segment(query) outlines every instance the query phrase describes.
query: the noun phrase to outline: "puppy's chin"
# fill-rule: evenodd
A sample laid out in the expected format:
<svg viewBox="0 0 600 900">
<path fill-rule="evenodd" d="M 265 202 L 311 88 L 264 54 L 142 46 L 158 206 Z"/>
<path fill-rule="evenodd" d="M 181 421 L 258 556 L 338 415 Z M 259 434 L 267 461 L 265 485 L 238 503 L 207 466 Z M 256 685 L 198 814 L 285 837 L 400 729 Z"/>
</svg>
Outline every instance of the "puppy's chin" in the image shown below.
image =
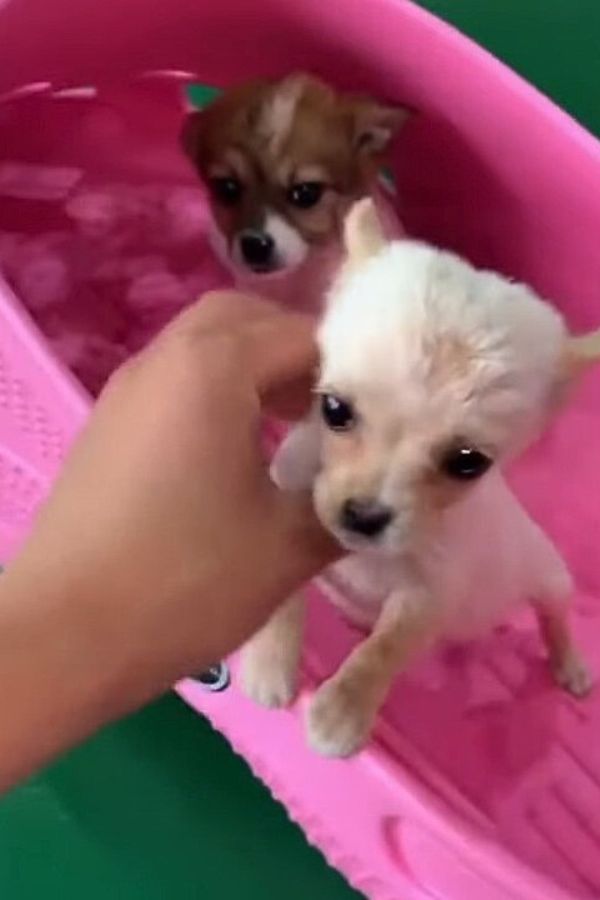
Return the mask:
<svg viewBox="0 0 600 900">
<path fill-rule="evenodd" d="M 333 527 L 329 527 L 324 523 L 322 523 L 332 535 L 340 546 L 346 551 L 353 554 L 357 553 L 374 555 L 382 557 L 394 557 L 398 555 L 402 552 L 401 548 L 390 546 L 388 541 L 384 535 L 373 538 L 362 537 L 351 533 L 340 528 Z"/>
<path fill-rule="evenodd" d="M 229 256 L 225 264 L 237 279 L 241 279 L 245 282 L 251 282 L 256 281 L 258 284 L 277 280 L 285 277 L 297 271 L 305 260 L 306 255 L 297 261 L 290 261 L 284 258 L 278 258 L 272 268 L 264 269 L 255 269 L 248 265 L 242 258 L 238 250 L 234 247 L 233 251 Z"/>
<path fill-rule="evenodd" d="M 397 529 L 390 527 L 383 533 L 375 537 L 362 537 L 335 526 L 326 523 L 321 520 L 322 524 L 333 536 L 343 549 L 351 553 L 367 554 L 388 559 L 404 555 L 409 549 L 408 541 L 398 533 Z"/>
</svg>

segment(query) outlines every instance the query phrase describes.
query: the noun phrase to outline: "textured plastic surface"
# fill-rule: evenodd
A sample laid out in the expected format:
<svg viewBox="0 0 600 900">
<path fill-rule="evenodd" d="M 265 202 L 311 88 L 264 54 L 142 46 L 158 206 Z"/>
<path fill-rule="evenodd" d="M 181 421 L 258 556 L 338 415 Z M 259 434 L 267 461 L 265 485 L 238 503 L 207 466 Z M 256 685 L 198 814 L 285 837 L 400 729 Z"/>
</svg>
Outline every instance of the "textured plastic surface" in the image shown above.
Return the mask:
<svg viewBox="0 0 600 900">
<path fill-rule="evenodd" d="M 13 0 L 0 6 L 3 55 L 0 66 L 2 161 L 59 167 L 61 190 L 69 192 L 69 170 L 76 168 L 97 184 L 185 184 L 189 175 L 175 142 L 181 107 L 180 77 L 221 84 L 259 72 L 281 73 L 292 67 L 313 68 L 341 83 L 407 101 L 423 112 L 408 128 L 396 162 L 403 220 L 411 232 L 451 246 L 474 260 L 527 280 L 561 305 L 575 328 L 599 323 L 600 149 L 589 135 L 494 60 L 447 27 L 402 0 L 345 1 L 323 7 L 317 0 L 265 0 L 258 11 L 251 0 L 228 0 L 217 5 L 181 0 L 149 7 L 141 0 L 89 7 L 64 0 Z M 190 680 L 180 692 L 223 731 L 336 866 L 369 896 L 381 900 L 424 900 L 429 897 L 546 900 L 600 896 L 600 800 L 599 705 L 596 694 L 581 705 L 562 697 L 548 682 L 534 633 L 526 622 L 465 651 L 443 652 L 398 681 L 372 746 L 351 762 L 334 762 L 316 757 L 305 748 L 300 719 L 303 701 L 293 710 L 274 714 L 254 708 L 234 686 L 220 694 L 206 693 Z M 88 408 L 84 394 L 50 356 L 38 334 L 3 287 L 0 314 L 0 554 L 9 555 L 26 532 L 31 515 Z M 599 670 L 596 548 L 599 504 L 595 495 L 600 381 L 592 376 L 555 430 L 513 476 L 522 497 L 562 548 L 577 577 L 576 626 L 592 664 Z M 331 610 L 315 601 L 306 664 L 306 688 L 333 668 L 355 638 Z M 2 229 L 27 228 L 42 235 L 55 227 L 47 205 L 64 202 L 54 181 L 39 188 L 46 197 L 2 199 Z"/>
<path fill-rule="evenodd" d="M 36 507 L 57 471 L 66 449 L 84 420 L 89 403 L 82 389 L 55 360 L 8 288 L 0 279 L 0 559 L 8 560 L 27 530 Z"/>
</svg>

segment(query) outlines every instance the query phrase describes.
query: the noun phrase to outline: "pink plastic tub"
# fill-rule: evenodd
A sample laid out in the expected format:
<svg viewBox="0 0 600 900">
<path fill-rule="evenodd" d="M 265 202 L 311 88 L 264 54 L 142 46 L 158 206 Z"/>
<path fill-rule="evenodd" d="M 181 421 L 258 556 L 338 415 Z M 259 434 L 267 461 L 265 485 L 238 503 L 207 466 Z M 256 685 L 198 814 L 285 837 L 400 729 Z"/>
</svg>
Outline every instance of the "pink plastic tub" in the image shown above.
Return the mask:
<svg viewBox="0 0 600 900">
<path fill-rule="evenodd" d="M 42 324 L 49 291 L 74 290 L 86 328 L 120 328 L 125 353 L 197 292 L 222 277 L 212 264 L 201 239 L 203 201 L 176 145 L 182 106 L 182 83 L 193 77 L 216 86 L 259 73 L 279 74 L 294 68 L 312 69 L 340 83 L 406 101 L 422 112 L 407 128 L 397 161 L 403 219 L 409 230 L 530 283 L 561 305 L 575 328 L 600 324 L 600 147 L 593 138 L 499 63 L 445 25 L 403 0 L 247 0 L 93 3 L 58 0 L 0 0 L 0 236 L 4 235 L 6 277 L 25 286 L 20 300 L 0 280 L 0 559 L 9 558 L 27 531 L 32 514 L 89 408 L 88 396 L 57 359 L 20 303 L 27 300 Z M 248 703 L 237 690 L 234 659 L 232 687 L 210 694 L 193 678 L 180 685 L 180 693 L 223 732 L 331 861 L 374 900 L 547 900 L 600 897 L 600 691 L 581 704 L 569 700 L 552 687 L 542 664 L 538 639 L 526 621 L 466 650 L 443 651 L 398 681 L 371 746 L 351 762 L 323 760 L 307 750 L 301 730 L 302 697 L 292 711 L 265 712 Z M 522 497 L 562 548 L 577 577 L 576 626 L 591 662 L 600 672 L 598 455 L 600 451 L 600 380 L 596 375 L 587 382 L 557 427 L 514 473 Z M 306 688 L 332 670 L 355 638 L 333 611 L 315 600 L 306 663 Z M 129 238 L 112 246 L 105 221 L 116 194 L 129 197 Z M 14 242 L 39 240 L 43 265 L 19 283 Z M 53 346 L 68 360 L 69 328 L 81 328 L 72 295 Z M 90 288 L 89 268 L 113 263 L 113 253 L 133 267 Z M 158 271 L 163 279 L 130 293 L 121 319 L 119 286 Z M 92 342 L 94 371 L 112 366 Z M 73 199 L 88 212 L 74 219 L 64 211 Z M 70 281 L 52 254 L 59 243 Z M 86 359 L 74 366 L 85 381 Z"/>
</svg>

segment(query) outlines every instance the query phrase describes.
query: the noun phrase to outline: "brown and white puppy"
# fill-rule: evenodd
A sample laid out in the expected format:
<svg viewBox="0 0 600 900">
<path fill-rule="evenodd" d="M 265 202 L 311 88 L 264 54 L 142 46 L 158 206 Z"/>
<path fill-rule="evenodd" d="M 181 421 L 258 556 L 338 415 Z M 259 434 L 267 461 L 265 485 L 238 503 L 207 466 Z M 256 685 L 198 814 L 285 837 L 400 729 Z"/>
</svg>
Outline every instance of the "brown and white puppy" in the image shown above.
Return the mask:
<svg viewBox="0 0 600 900">
<path fill-rule="evenodd" d="M 384 206 L 379 177 L 391 141 L 408 115 L 407 109 L 385 105 L 365 96 L 341 93 L 313 76 L 297 73 L 278 81 L 258 80 L 230 89 L 203 110 L 189 114 L 182 133 L 183 146 L 210 192 L 210 201 L 215 227 L 211 238 L 216 254 L 233 271 L 237 281 L 271 295 L 273 282 L 282 282 L 280 277 L 294 272 L 300 281 L 304 307 L 320 308 L 320 302 L 307 301 L 307 293 L 323 290 L 323 284 L 307 285 L 307 269 L 333 271 L 338 261 L 342 222 L 349 207 L 359 197 L 372 194 Z M 391 229 L 397 236 L 400 226 L 386 209 Z M 284 293 L 289 289 L 289 280 L 283 285 Z M 288 304 L 294 304 L 294 298 L 285 297 Z"/>
</svg>

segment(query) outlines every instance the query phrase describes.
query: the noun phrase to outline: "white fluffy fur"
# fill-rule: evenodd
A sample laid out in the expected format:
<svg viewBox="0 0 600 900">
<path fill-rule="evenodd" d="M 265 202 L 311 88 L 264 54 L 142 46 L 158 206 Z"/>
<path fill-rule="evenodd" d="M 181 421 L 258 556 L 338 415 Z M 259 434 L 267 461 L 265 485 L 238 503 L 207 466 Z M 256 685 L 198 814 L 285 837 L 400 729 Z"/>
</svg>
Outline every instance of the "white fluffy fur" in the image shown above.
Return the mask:
<svg viewBox="0 0 600 900">
<path fill-rule="evenodd" d="M 317 335 L 321 352 L 321 385 L 341 393 L 373 392 L 379 404 L 387 402 L 396 412 L 401 404 L 404 415 L 417 423 L 430 416 L 463 421 L 464 415 L 486 419 L 485 427 L 494 429 L 486 437 L 504 444 L 507 424 L 512 431 L 517 418 L 521 429 L 525 417 L 545 411 L 544 397 L 554 382 L 567 331 L 559 315 L 523 285 L 511 283 L 493 272 L 477 271 L 456 256 L 413 241 L 391 243 L 357 271 L 344 272 L 330 294 L 328 309 Z M 424 375 L 433 361 L 430 350 L 434 342 L 448 338 L 464 344 L 476 359 L 465 380 L 449 379 L 433 394 Z M 465 406 L 471 391 L 486 401 Z"/>
<path fill-rule="evenodd" d="M 273 152 L 277 152 L 288 136 L 292 128 L 297 108 L 306 87 L 306 78 L 300 74 L 288 77 L 276 87 L 271 98 L 265 105 L 257 127 L 271 146 Z"/>
<path fill-rule="evenodd" d="M 501 460 L 520 447 L 547 408 L 567 333 L 559 315 L 524 286 L 511 283 L 491 272 L 478 272 L 457 257 L 422 244 L 406 241 L 389 245 L 357 271 L 342 275 L 332 292 L 318 335 L 321 360 L 320 387 L 345 397 L 364 398 L 370 408 L 357 410 L 366 419 L 375 409 L 379 432 L 400 419 L 402 429 L 398 440 L 383 443 L 377 497 L 396 509 L 396 523 L 377 548 L 370 546 L 336 567 L 338 575 L 358 603 L 360 619 L 373 625 L 385 596 L 405 578 L 404 567 L 412 565 L 411 516 L 403 514 L 403 505 L 415 506 L 405 477 L 413 472 L 401 457 L 427 456 L 430 446 L 463 435 L 476 444 L 492 448 Z M 494 623 L 508 606 L 558 585 L 564 595 L 569 582 L 564 565 L 543 534 L 522 510 L 497 470 L 492 472 L 436 517 L 418 551 L 439 604 L 444 632 L 460 635 Z M 320 434 L 323 427 L 316 414 L 289 434 L 273 464 L 274 477 L 283 488 L 300 488 L 300 475 L 309 475 L 303 486 L 313 488 L 320 465 Z M 425 377 L 431 361 L 428 351 L 438 337 L 463 340 L 477 355 L 463 379 L 447 379 L 433 391 Z M 351 551 L 357 546 L 327 518 L 324 522 Z"/>
<path fill-rule="evenodd" d="M 337 466 L 335 458 L 316 481 L 315 492 L 319 512 L 329 503 L 334 478 L 349 496 L 371 495 L 395 510 L 395 520 L 384 536 L 383 547 L 394 554 L 407 548 L 400 544 L 415 537 L 415 519 L 423 512 L 419 484 L 424 469 L 434 467 L 434 455 L 445 446 L 461 440 L 484 450 L 499 463 L 520 450 L 547 417 L 557 388 L 567 334 L 561 316 L 524 286 L 513 284 L 493 273 L 477 271 L 457 257 L 418 243 L 406 241 L 390 244 L 357 269 L 342 274 L 332 291 L 318 335 L 321 361 L 320 389 L 351 400 L 359 418 L 358 432 L 362 447 Z M 323 512 L 325 523 L 344 541 L 332 518 Z M 313 428 L 322 429 L 317 417 L 313 417 Z M 442 527 L 443 516 L 436 518 L 436 527 Z M 471 502 L 482 503 L 475 495 Z"/>
<path fill-rule="evenodd" d="M 307 244 L 297 229 L 290 225 L 284 217 L 268 209 L 266 217 L 264 229 L 275 241 L 276 253 L 284 269 L 294 269 L 306 259 L 309 249 Z"/>
<path fill-rule="evenodd" d="M 318 334 L 321 362 L 320 389 L 349 400 L 356 411 L 357 423 L 349 434 L 331 434 L 320 420 L 318 409 L 288 436 L 273 463 L 274 478 L 284 488 L 311 487 L 322 522 L 352 554 L 326 574 L 323 585 L 352 618 L 375 629 L 313 699 L 308 725 L 310 741 L 319 751 L 339 756 L 355 751 L 366 738 L 394 673 L 439 635 L 464 638 L 494 625 L 517 603 L 529 599 L 537 609 L 557 679 L 576 694 L 589 689 L 589 678 L 570 640 L 564 614 L 571 587 L 570 575 L 556 550 L 509 490 L 497 466 L 520 450 L 550 415 L 561 381 L 561 368 L 568 336 L 562 317 L 529 290 L 490 272 L 478 271 L 452 254 L 408 240 L 382 246 L 365 260 L 346 266 L 333 288 Z M 483 449 L 497 464 L 477 482 L 451 486 L 440 503 L 438 494 L 447 490 L 437 457 L 442 448 L 458 441 Z M 338 515 L 345 499 L 369 495 L 393 509 L 394 519 L 379 538 L 365 539 L 344 532 Z M 267 665 L 257 668 L 255 655 L 248 691 L 257 697 L 270 677 Z"/>
</svg>

